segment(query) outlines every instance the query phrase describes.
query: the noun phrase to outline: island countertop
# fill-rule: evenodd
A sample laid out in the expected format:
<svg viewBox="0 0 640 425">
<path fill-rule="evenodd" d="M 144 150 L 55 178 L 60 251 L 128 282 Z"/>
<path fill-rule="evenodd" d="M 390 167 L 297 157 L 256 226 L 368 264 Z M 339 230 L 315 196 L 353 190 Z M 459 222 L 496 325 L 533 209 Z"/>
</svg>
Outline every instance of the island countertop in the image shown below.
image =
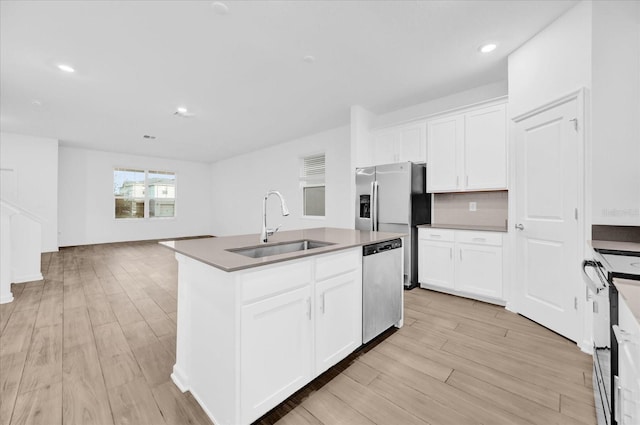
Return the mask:
<svg viewBox="0 0 640 425">
<path fill-rule="evenodd" d="M 382 242 L 405 236 L 407 234 L 397 233 L 379 232 L 337 228 L 314 228 L 286 231 L 280 231 L 269 237 L 269 241 L 266 245 L 259 242 L 260 236 L 255 234 L 167 241 L 160 242 L 160 244 L 188 257 L 192 258 L 227 272 L 231 272 L 304 257 Z M 228 250 L 233 249 L 273 245 L 301 240 L 310 240 L 330 243 L 333 245 L 306 250 L 268 256 L 260 258 L 251 258 Z"/>
</svg>

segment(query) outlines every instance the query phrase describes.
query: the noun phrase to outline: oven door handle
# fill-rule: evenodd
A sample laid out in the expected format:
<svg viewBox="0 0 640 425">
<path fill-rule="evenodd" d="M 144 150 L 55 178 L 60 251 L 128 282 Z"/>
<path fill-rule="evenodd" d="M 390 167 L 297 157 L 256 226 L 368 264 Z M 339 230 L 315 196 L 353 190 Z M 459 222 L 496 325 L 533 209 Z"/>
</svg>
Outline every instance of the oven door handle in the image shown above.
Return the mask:
<svg viewBox="0 0 640 425">
<path fill-rule="evenodd" d="M 607 283 L 602 274 L 599 263 L 594 260 L 583 260 L 582 267 L 583 279 L 588 288 L 594 293 L 592 294 L 597 294 L 608 287 Z M 600 288 L 586 272 L 586 267 L 591 267 L 595 269 L 595 272 L 599 279 L 602 285 Z"/>
</svg>

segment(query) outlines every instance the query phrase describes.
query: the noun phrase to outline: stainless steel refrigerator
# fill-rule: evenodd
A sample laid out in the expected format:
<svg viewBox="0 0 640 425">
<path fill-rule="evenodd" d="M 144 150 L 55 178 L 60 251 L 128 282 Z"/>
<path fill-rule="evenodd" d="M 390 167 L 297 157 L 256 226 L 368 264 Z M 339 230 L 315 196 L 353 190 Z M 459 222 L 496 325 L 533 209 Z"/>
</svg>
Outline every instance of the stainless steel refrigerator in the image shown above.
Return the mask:
<svg viewBox="0 0 640 425">
<path fill-rule="evenodd" d="M 417 230 L 416 225 L 430 223 L 431 213 L 431 199 L 430 194 L 425 193 L 426 183 L 426 165 L 407 162 L 356 169 L 356 229 L 363 230 L 403 233 L 407 234 L 404 245 L 404 272 L 405 288 L 411 288 L 418 285 L 417 272 Z"/>
</svg>

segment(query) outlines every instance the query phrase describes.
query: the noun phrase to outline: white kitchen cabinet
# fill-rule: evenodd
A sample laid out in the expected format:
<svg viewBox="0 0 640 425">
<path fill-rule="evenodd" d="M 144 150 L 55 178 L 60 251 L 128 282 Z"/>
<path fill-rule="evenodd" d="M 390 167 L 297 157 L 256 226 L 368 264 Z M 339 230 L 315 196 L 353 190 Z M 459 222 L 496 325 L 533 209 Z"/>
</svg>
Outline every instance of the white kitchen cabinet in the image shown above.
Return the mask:
<svg viewBox="0 0 640 425">
<path fill-rule="evenodd" d="M 457 270 L 456 289 L 462 292 L 484 296 L 497 299 L 502 299 L 502 247 L 487 246 L 476 244 L 459 243 L 457 245 L 456 272 Z"/>
<path fill-rule="evenodd" d="M 259 416 L 303 386 L 312 378 L 312 334 L 313 336 L 310 284 L 300 288 L 247 305 L 242 307 L 242 325 L 241 338 L 242 344 L 241 379 L 243 415 L 250 420 Z"/>
<path fill-rule="evenodd" d="M 418 268 L 419 282 L 421 287 L 445 292 L 499 304 L 504 304 L 503 285 L 503 261 L 502 234 L 494 232 L 486 232 L 425 228 L 419 228 L 419 263 Z"/>
<path fill-rule="evenodd" d="M 446 192 L 507 189 L 507 145 L 506 122 L 506 105 L 502 103 L 495 105 L 471 110 L 464 112 L 427 121 L 427 151 L 428 163 L 427 192 Z"/>
<path fill-rule="evenodd" d="M 452 231 L 435 231 L 424 229 L 419 229 L 418 253 L 418 278 L 419 282 L 453 290 L 454 288 L 454 261 L 453 254 L 455 247 Z"/>
<path fill-rule="evenodd" d="M 636 425 L 640 423 L 640 325 L 626 303 L 623 297 L 619 295 L 619 322 L 616 337 L 618 341 L 618 376 L 616 392 L 614 396 L 616 403 L 616 419 L 619 425 Z"/>
<path fill-rule="evenodd" d="M 346 357 L 362 344 L 362 247 L 356 247 L 233 272 L 226 272 L 181 254 L 176 254 L 179 264 L 177 346 L 172 379 L 182 391 L 190 390 L 215 424 L 250 424 L 327 369 Z"/>
<path fill-rule="evenodd" d="M 316 339 L 315 354 L 315 375 L 320 374 L 347 356 L 362 344 L 362 290 L 361 275 L 355 271 L 353 271 L 316 283 L 316 308 L 315 335 Z"/>
<path fill-rule="evenodd" d="M 405 124 L 374 131 L 373 134 L 372 165 L 412 161 L 413 162 L 426 162 L 426 124 L 424 120 L 416 123 Z"/>
</svg>

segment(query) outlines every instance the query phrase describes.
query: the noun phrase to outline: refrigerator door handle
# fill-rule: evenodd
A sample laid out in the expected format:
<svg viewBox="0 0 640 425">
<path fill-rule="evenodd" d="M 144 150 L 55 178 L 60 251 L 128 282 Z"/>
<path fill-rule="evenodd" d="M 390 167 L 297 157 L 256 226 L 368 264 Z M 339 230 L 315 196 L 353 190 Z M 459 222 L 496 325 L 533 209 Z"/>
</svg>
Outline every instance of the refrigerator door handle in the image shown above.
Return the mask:
<svg viewBox="0 0 640 425">
<path fill-rule="evenodd" d="M 375 212 L 375 181 L 372 181 L 370 185 L 370 209 L 369 213 L 370 219 L 370 230 L 374 232 Z"/>
<path fill-rule="evenodd" d="M 374 231 L 378 231 L 378 183 L 379 182 L 375 181 L 372 183 L 373 191 L 373 195 L 372 216 L 372 230 Z"/>
</svg>

